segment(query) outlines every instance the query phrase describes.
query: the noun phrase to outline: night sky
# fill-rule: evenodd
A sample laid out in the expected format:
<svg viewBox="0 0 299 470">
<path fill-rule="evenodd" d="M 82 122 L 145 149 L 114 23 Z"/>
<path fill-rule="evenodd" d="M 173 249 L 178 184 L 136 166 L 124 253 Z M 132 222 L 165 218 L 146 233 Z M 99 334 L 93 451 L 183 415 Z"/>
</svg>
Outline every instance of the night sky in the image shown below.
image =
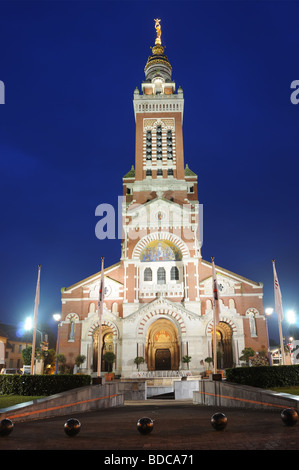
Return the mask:
<svg viewBox="0 0 299 470">
<path fill-rule="evenodd" d="M 5 85 L 5 104 L 0 106 L 1 210 L 1 288 L 0 321 L 17 325 L 33 313 L 38 264 L 41 264 L 41 290 L 38 321 L 53 325 L 52 314 L 61 310 L 60 290 L 99 271 L 101 255 L 105 257 L 105 267 L 120 261 L 120 240 L 97 240 L 95 208 L 104 202 L 116 206 L 118 196 L 122 195 L 122 178 L 135 162 L 135 124 L 132 100 L 135 87 L 141 88 L 145 65 L 155 39 L 154 18 L 161 18 L 162 40 L 173 69 L 173 80 L 184 90 L 184 142 L 185 162 L 198 175 L 199 201 L 203 206 L 204 219 L 202 256 L 209 262 L 214 255 L 216 264 L 250 279 L 264 283 L 264 306 L 274 306 L 272 259 L 276 259 L 276 267 L 282 293 L 284 310 L 294 309 L 299 320 L 298 283 L 298 196 L 299 106 L 291 103 L 291 82 L 299 79 L 299 2 L 289 1 L 180 1 L 68 1 L 0 1 L 0 79 Z M 270 337 L 277 334 L 277 314 L 270 321 Z"/>
</svg>

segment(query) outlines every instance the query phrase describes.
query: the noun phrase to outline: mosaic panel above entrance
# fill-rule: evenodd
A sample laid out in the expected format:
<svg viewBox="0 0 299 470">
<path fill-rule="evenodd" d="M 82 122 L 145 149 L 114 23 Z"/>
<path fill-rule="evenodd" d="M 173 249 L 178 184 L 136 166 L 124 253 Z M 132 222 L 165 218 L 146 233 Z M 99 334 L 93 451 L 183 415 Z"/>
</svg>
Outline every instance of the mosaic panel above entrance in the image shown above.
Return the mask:
<svg viewBox="0 0 299 470">
<path fill-rule="evenodd" d="M 151 242 L 145 247 L 141 253 L 140 257 L 140 261 L 143 262 L 168 261 L 182 261 L 182 254 L 179 248 L 171 242 L 167 240 L 156 240 Z"/>
</svg>

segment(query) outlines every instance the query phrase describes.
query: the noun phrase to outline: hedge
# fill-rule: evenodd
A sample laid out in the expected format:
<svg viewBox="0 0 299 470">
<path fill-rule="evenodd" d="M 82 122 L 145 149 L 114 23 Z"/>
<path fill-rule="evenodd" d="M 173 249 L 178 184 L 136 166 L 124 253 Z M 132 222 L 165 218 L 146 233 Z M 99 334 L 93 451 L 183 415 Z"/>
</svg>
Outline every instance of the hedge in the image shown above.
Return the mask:
<svg viewBox="0 0 299 470">
<path fill-rule="evenodd" d="M 226 381 L 233 383 L 263 388 L 293 386 L 299 386 L 299 364 L 294 365 L 282 366 L 263 366 L 241 367 L 226 369 Z"/>
<path fill-rule="evenodd" d="M 10 375 L 0 375 L 0 395 L 12 394 L 26 396 L 47 396 L 59 393 L 76 388 L 91 385 L 91 375 Z"/>
</svg>

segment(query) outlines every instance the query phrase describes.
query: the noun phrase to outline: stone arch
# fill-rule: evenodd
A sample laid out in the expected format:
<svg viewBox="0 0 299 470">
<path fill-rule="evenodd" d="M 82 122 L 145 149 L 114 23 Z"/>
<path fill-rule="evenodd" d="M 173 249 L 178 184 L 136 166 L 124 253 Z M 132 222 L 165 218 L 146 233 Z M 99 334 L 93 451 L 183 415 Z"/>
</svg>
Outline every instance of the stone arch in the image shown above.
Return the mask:
<svg viewBox="0 0 299 470">
<path fill-rule="evenodd" d="M 158 370 L 178 370 L 179 367 L 180 353 L 178 330 L 177 326 L 169 319 L 164 317 L 160 317 L 150 324 L 147 330 L 146 343 L 146 348 L 145 353 L 147 365 L 149 371 Z"/>
<path fill-rule="evenodd" d="M 138 336 L 144 336 L 145 332 L 149 325 L 148 322 L 152 323 L 157 317 L 162 316 L 169 316 L 180 329 L 181 334 L 186 334 L 186 326 L 184 321 L 181 315 L 174 309 L 167 306 L 160 306 L 162 307 L 157 307 L 152 310 L 146 311 L 143 315 L 141 320 L 140 320 L 137 333 L 138 333 Z"/>
<path fill-rule="evenodd" d="M 220 316 L 220 322 L 223 322 L 228 324 L 231 328 L 233 333 L 237 333 L 237 328 L 234 322 L 230 319 L 221 315 Z M 213 319 L 211 319 L 208 324 L 207 327 L 206 334 L 208 335 L 212 333 L 213 327 Z"/>
<path fill-rule="evenodd" d="M 116 325 L 112 322 L 107 320 L 103 320 L 102 323 L 102 327 L 105 326 L 110 327 L 113 333 L 114 339 L 118 339 L 119 337 L 119 331 Z M 89 328 L 87 336 L 89 337 L 93 337 L 94 333 L 99 327 L 99 321 L 97 320 Z"/>
<path fill-rule="evenodd" d="M 101 371 L 106 372 L 108 371 L 108 365 L 103 358 L 103 354 L 108 350 L 107 348 L 108 342 L 111 347 L 109 350 L 117 355 L 116 346 L 119 335 L 118 329 L 114 323 L 107 320 L 103 320 L 101 324 L 102 328 L 101 343 Z M 95 373 L 97 371 L 98 357 L 99 340 L 98 336 L 97 331 L 99 327 L 99 322 L 97 319 L 90 327 L 88 331 L 88 336 L 91 340 L 92 352 L 92 368 Z M 109 341 L 106 340 L 108 336 Z"/>
<path fill-rule="evenodd" d="M 182 254 L 183 258 L 190 257 L 189 249 L 185 243 L 182 239 L 175 235 L 167 232 L 154 232 L 144 237 L 138 242 L 134 248 L 132 256 L 133 259 L 139 260 L 142 250 L 151 242 L 158 240 L 167 240 L 171 242 L 179 248 Z"/>
<path fill-rule="evenodd" d="M 78 314 L 73 312 L 73 313 L 66 314 L 68 315 L 65 317 L 65 321 L 75 322 L 79 321 L 79 316 Z"/>
<path fill-rule="evenodd" d="M 217 347 L 216 345 L 217 353 L 217 369 L 223 369 L 228 368 L 233 366 L 233 333 L 237 332 L 237 329 L 235 325 L 231 320 L 227 318 L 222 317 L 216 327 L 216 339 Z M 212 345 L 211 349 L 213 350 L 214 335 L 213 332 L 213 321 L 210 321 L 207 330 L 207 334 L 211 334 L 211 339 Z"/>
</svg>

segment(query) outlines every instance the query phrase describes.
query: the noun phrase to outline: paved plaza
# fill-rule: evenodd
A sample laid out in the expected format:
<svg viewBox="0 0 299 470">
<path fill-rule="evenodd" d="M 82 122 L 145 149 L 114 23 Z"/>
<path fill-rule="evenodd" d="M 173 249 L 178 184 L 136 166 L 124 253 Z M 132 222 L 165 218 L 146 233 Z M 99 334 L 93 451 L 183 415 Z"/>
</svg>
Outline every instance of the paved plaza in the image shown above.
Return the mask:
<svg viewBox="0 0 299 470">
<path fill-rule="evenodd" d="M 181 455 L 185 451 L 198 456 L 199 451 L 210 450 L 299 450 L 299 423 L 292 427 L 284 425 L 280 417 L 281 410 L 267 410 L 223 408 L 208 406 L 194 405 L 190 402 L 169 400 L 149 400 L 142 402 L 126 402 L 123 407 L 105 409 L 94 412 L 81 413 L 49 419 L 15 423 L 13 432 L 8 436 L 0 437 L 0 450 L 102 450 L 101 454 L 104 458 L 118 455 L 117 451 L 127 451 L 126 455 L 130 455 L 130 451 L 143 451 L 147 454 L 153 451 L 166 451 L 172 454 L 177 450 Z M 155 421 L 153 431 L 148 435 L 141 435 L 137 430 L 137 420 L 145 415 Z M 64 431 L 64 424 L 69 417 L 76 417 L 81 423 L 80 433 L 73 437 L 67 436 Z M 227 427 L 222 431 L 216 431 L 211 424 L 211 416 L 218 411 L 224 412 L 228 419 Z"/>
</svg>

